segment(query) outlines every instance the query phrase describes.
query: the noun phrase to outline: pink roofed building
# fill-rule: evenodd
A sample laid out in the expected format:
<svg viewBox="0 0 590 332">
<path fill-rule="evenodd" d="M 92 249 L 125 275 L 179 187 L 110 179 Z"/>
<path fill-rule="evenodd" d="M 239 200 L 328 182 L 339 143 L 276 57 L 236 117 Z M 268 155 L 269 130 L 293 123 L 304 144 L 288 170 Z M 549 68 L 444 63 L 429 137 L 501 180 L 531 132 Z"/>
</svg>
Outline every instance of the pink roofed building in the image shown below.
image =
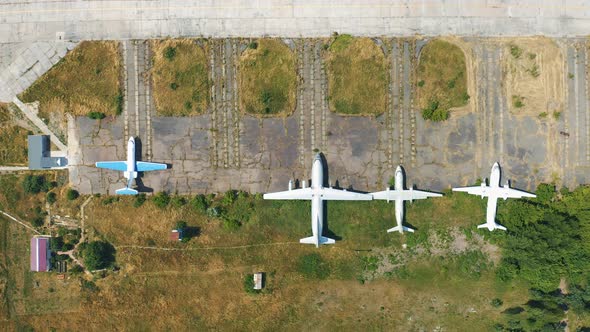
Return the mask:
<svg viewBox="0 0 590 332">
<path fill-rule="evenodd" d="M 49 261 L 50 257 L 49 238 L 45 237 L 33 237 L 31 240 L 31 252 L 30 267 L 31 271 L 40 272 L 45 272 L 49 271 L 50 267 Z"/>
</svg>

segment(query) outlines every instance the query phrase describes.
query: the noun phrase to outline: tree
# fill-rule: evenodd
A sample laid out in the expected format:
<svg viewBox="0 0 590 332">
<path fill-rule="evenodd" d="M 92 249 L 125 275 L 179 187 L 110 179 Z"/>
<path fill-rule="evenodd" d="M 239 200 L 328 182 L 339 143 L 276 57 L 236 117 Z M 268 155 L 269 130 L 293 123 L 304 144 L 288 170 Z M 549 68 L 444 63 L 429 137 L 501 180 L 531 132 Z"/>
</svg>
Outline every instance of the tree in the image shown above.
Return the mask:
<svg viewBox="0 0 590 332">
<path fill-rule="evenodd" d="M 114 263 L 115 259 L 115 248 L 109 243 L 105 241 L 94 241 L 86 244 L 82 245 L 81 254 L 85 265 L 88 270 L 94 270 L 106 268 L 110 266 Z"/>
<path fill-rule="evenodd" d="M 182 220 L 180 220 L 176 222 L 175 229 L 182 231 L 184 231 L 187 227 L 187 223 L 184 221 Z"/>
<path fill-rule="evenodd" d="M 236 194 L 234 190 L 229 190 L 227 191 L 226 191 L 222 200 L 222 204 L 226 206 L 233 204 L 234 200 L 235 202 Z"/>
<path fill-rule="evenodd" d="M 38 217 L 33 218 L 31 222 L 31 224 L 35 227 L 39 227 L 43 226 L 44 222 L 44 218 L 40 216 L 36 216 Z"/>
<path fill-rule="evenodd" d="M 170 196 L 165 192 L 160 192 L 153 197 L 153 201 L 155 206 L 161 209 L 165 208 L 170 202 Z"/>
<path fill-rule="evenodd" d="M 60 236 L 56 237 L 52 237 L 50 240 L 50 247 L 52 250 L 53 251 L 63 251 L 64 241 L 62 237 Z"/>
<path fill-rule="evenodd" d="M 79 192 L 71 188 L 67 190 L 66 194 L 66 198 L 71 201 L 77 199 L 79 196 Z"/>
<path fill-rule="evenodd" d="M 95 111 L 91 111 L 93 112 L 89 112 L 88 115 L 89 118 L 92 119 L 100 120 L 105 118 L 107 116 L 104 113 Z"/>
<path fill-rule="evenodd" d="M 49 192 L 46 197 L 46 199 L 47 203 L 52 204 L 56 202 L 57 200 L 57 196 L 55 192 Z"/>
</svg>

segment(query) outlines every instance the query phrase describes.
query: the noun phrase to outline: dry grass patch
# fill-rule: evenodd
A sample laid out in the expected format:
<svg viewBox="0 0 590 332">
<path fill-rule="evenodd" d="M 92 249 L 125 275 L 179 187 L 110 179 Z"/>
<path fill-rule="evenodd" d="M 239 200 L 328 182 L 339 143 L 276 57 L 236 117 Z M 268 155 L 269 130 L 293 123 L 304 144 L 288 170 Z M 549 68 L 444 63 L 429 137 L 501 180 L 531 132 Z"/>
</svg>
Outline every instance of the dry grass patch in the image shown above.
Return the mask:
<svg viewBox="0 0 590 332">
<path fill-rule="evenodd" d="M 260 39 L 255 42 L 250 43 L 249 48 L 242 53 L 239 62 L 239 70 L 240 108 L 247 113 L 260 116 L 286 116 L 293 112 L 295 105 L 297 79 L 295 61 L 295 56 L 288 46 L 278 39 Z"/>
<path fill-rule="evenodd" d="M 179 39 L 170 39 L 168 40 L 157 40 L 151 41 L 151 47 L 153 51 L 153 67 L 151 71 L 153 80 L 153 91 L 157 112 L 163 116 L 187 116 L 203 114 L 207 110 L 210 91 L 208 51 L 207 45 L 203 40 Z"/>
<path fill-rule="evenodd" d="M 354 38 L 349 35 L 339 35 L 334 39 L 325 55 L 328 84 L 329 101 L 331 110 L 337 113 L 348 115 L 377 115 L 383 113 L 386 107 L 388 77 L 386 60 L 381 48 L 368 38 Z"/>
<path fill-rule="evenodd" d="M 504 42 L 503 68 L 506 75 L 505 79 L 507 94 L 513 99 L 509 103 L 509 109 L 513 114 L 538 116 L 544 114 L 556 114 L 562 111 L 565 99 L 563 82 L 564 72 L 564 59 L 558 46 L 552 40 L 545 38 L 519 38 Z"/>
<path fill-rule="evenodd" d="M 4 104 L 0 104 L 0 165 L 7 165 L 12 166 L 16 165 L 21 166 L 27 164 L 27 154 L 28 148 L 27 137 L 30 132 L 26 129 L 17 125 L 12 119 L 12 115 L 8 109 L 8 105 Z"/>
<path fill-rule="evenodd" d="M 119 43 L 111 41 L 84 41 L 68 54 L 63 59 L 19 96 L 25 102 L 40 101 L 39 114 L 42 118 L 49 119 L 51 113 L 79 115 L 86 115 L 90 112 L 100 112 L 106 115 L 119 115 L 122 110 L 123 97 L 120 87 L 121 57 L 118 51 Z"/>
</svg>

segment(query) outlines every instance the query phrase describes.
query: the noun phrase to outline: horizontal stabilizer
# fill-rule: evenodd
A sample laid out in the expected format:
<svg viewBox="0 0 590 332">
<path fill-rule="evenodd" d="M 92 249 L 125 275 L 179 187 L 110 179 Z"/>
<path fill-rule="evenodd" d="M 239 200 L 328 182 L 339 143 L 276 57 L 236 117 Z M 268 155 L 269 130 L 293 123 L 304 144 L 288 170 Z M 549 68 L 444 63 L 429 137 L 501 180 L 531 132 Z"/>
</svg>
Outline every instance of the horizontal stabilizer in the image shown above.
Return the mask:
<svg viewBox="0 0 590 332">
<path fill-rule="evenodd" d="M 316 243 L 317 239 L 314 235 L 310 237 L 300 239 L 300 243 L 307 244 L 312 244 L 316 245 L 323 244 L 334 244 L 336 240 L 322 236 L 320 237 L 319 242 L 320 243 Z"/>
<path fill-rule="evenodd" d="M 491 231 L 497 229 L 505 231 L 507 230 L 506 227 L 503 226 L 499 224 L 495 223 L 491 225 L 487 223 L 483 223 L 485 224 L 478 225 L 477 228 L 479 229 L 486 228 Z"/>
<path fill-rule="evenodd" d="M 414 229 L 404 226 L 401 227 L 401 228 L 398 226 L 391 228 L 387 230 L 388 233 L 392 232 L 396 232 L 403 233 L 405 230 L 405 232 L 409 232 L 413 233 L 414 231 Z"/>
<path fill-rule="evenodd" d="M 138 191 L 130 188 L 124 188 L 116 190 L 116 194 L 123 195 L 137 195 L 138 193 Z"/>
</svg>

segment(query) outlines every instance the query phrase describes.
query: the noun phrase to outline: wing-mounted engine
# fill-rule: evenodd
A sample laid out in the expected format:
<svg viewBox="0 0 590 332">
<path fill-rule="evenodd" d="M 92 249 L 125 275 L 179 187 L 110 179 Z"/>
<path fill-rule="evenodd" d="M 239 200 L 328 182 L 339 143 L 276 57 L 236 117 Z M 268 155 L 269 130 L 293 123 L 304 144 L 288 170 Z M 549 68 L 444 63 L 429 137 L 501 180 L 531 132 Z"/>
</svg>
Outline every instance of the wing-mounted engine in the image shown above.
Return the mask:
<svg viewBox="0 0 590 332">
<path fill-rule="evenodd" d="M 505 200 L 507 200 L 509 192 L 510 187 L 510 183 L 508 179 L 503 187 L 505 189 L 503 195 L 504 193 L 503 198 Z"/>
<path fill-rule="evenodd" d="M 290 192 L 293 188 L 293 180 L 289 180 L 288 185 L 288 189 Z"/>
</svg>

